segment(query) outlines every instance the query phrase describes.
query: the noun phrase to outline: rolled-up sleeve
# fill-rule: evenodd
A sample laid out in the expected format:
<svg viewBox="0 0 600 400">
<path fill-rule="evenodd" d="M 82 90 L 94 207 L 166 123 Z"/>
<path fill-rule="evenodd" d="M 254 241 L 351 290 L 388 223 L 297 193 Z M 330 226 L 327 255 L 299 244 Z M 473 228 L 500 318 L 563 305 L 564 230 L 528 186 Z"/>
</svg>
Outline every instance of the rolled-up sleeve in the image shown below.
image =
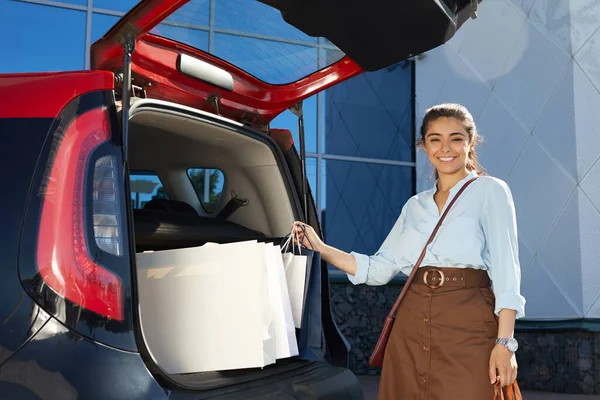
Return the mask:
<svg viewBox="0 0 600 400">
<path fill-rule="evenodd" d="M 495 314 L 499 314 L 500 310 L 505 309 L 515 310 L 517 319 L 525 316 L 525 298 L 520 294 L 521 274 L 519 260 L 517 225 L 514 202 L 508 185 L 503 181 L 491 178 L 484 206 L 482 220 L 482 226 L 485 236 L 487 253 L 493 289 L 496 299 Z"/>
<path fill-rule="evenodd" d="M 405 219 L 406 204 L 397 221 L 378 251 L 375 255 L 370 256 L 351 251 L 351 254 L 355 259 L 357 266 L 356 275 L 347 274 L 349 281 L 355 285 L 360 284 L 365 284 L 373 286 L 384 285 L 393 279 L 401 270 L 395 259 L 394 250 L 398 241 L 399 236 L 402 231 Z"/>
</svg>

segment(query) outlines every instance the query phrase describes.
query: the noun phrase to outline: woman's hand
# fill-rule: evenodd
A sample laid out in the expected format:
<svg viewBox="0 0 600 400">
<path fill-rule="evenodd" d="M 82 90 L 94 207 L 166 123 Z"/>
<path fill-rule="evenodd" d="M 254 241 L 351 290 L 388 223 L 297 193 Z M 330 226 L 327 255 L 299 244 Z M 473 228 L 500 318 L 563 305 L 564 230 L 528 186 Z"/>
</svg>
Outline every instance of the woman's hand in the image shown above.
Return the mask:
<svg viewBox="0 0 600 400">
<path fill-rule="evenodd" d="M 494 348 L 491 353 L 489 365 L 489 375 L 491 383 L 495 384 L 499 379 L 503 388 L 515 382 L 517 375 L 518 366 L 517 365 L 515 354 L 502 345 L 497 344 Z"/>
<path fill-rule="evenodd" d="M 316 251 L 321 254 L 321 259 L 346 273 L 355 276 L 357 269 L 356 259 L 351 255 L 333 247 L 326 245 L 317 235 L 313 228 L 301 222 L 297 221 L 292 224 L 292 230 L 295 243 Z"/>
<path fill-rule="evenodd" d="M 320 239 L 312 227 L 299 221 L 295 221 L 292 226 L 292 231 L 295 232 L 294 238 L 294 242 L 305 247 L 306 248 L 318 251 L 320 252 L 324 245 L 323 241 Z"/>
</svg>

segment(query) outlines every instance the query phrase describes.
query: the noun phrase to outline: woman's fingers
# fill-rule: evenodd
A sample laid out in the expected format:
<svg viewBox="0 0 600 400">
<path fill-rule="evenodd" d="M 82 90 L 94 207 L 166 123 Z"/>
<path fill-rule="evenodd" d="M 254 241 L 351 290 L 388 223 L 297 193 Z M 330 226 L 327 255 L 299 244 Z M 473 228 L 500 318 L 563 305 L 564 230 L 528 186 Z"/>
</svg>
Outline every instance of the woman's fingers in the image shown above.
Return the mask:
<svg viewBox="0 0 600 400">
<path fill-rule="evenodd" d="M 510 378 L 512 374 L 512 373 L 509 369 L 505 369 L 505 370 L 503 373 L 501 378 L 502 386 L 508 386 L 510 383 Z"/>
<path fill-rule="evenodd" d="M 493 358 L 491 361 L 490 359 L 489 370 L 489 376 L 491 384 L 495 384 L 497 379 L 496 368 L 495 362 L 493 362 Z"/>
<path fill-rule="evenodd" d="M 510 385 L 516 380 L 516 375 L 517 373 L 516 368 L 509 364 L 507 365 L 499 365 L 498 368 L 500 379 L 503 388 L 504 387 Z"/>
<path fill-rule="evenodd" d="M 316 234 L 314 230 L 311 226 L 299 221 L 295 221 L 292 225 L 292 233 L 293 239 L 295 244 L 301 245 L 308 249 L 314 250 L 320 243 L 320 239 Z"/>
<path fill-rule="evenodd" d="M 515 382 L 517 378 L 518 372 L 518 368 L 515 364 L 512 369 L 511 380 L 509 384 L 511 384 Z"/>
</svg>

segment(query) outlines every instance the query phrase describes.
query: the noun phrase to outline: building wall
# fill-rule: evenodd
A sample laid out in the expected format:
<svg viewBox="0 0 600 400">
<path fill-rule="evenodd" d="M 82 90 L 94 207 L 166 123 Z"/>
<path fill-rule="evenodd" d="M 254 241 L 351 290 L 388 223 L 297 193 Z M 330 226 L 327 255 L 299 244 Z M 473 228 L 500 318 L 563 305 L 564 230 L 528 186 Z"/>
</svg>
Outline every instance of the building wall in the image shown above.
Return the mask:
<svg viewBox="0 0 600 400">
<path fill-rule="evenodd" d="M 375 72 L 363 74 L 326 91 L 325 102 L 325 153 L 337 158 L 325 159 L 326 183 L 323 221 L 326 243 L 346 251 L 354 251 L 366 254 L 375 254 L 396 221 L 404 204 L 414 193 L 413 82 L 413 66 L 411 61 Z M 335 159 L 344 155 L 345 160 Z"/>
<path fill-rule="evenodd" d="M 489 174 L 507 181 L 513 193 L 517 211 L 522 282 L 522 292 L 526 298 L 527 320 L 557 320 L 600 317 L 600 275 L 597 238 L 600 234 L 600 82 L 600 0 L 486 0 L 481 3 L 478 18 L 470 21 L 445 45 L 424 54 L 416 63 L 416 94 L 417 122 L 421 119 L 427 107 L 442 102 L 459 102 L 470 108 L 485 142 L 479 149 L 480 161 Z M 432 185 L 431 172 L 424 154 L 417 154 L 417 190 L 424 190 Z"/>
</svg>

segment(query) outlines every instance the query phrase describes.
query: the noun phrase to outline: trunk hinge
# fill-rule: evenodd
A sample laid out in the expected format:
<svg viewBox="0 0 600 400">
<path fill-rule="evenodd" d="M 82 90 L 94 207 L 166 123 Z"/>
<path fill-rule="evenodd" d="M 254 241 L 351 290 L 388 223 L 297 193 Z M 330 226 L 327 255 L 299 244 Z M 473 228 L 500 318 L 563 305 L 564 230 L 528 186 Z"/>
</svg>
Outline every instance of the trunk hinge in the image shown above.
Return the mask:
<svg viewBox="0 0 600 400">
<path fill-rule="evenodd" d="M 305 144 L 305 136 L 303 120 L 302 100 L 291 107 L 290 110 L 292 113 L 298 117 L 298 130 L 300 145 L 300 155 L 302 174 L 302 191 L 301 196 L 302 196 L 304 216 L 305 220 L 304 222 L 308 223 L 308 212 L 307 189 L 306 163 Z"/>
<path fill-rule="evenodd" d="M 219 101 L 220 101 L 219 97 L 216 95 L 210 95 L 208 98 L 209 103 L 214 107 L 214 112 L 215 110 L 216 115 L 220 115 Z"/>
<path fill-rule="evenodd" d="M 122 37 L 121 43 L 124 51 L 123 72 L 122 92 L 121 96 L 122 102 L 122 113 L 123 151 L 123 158 L 126 163 L 128 160 L 129 132 L 129 122 L 128 124 L 132 85 L 131 64 L 132 55 L 135 50 L 136 38 L 135 34 L 132 30 L 128 30 Z"/>
</svg>

